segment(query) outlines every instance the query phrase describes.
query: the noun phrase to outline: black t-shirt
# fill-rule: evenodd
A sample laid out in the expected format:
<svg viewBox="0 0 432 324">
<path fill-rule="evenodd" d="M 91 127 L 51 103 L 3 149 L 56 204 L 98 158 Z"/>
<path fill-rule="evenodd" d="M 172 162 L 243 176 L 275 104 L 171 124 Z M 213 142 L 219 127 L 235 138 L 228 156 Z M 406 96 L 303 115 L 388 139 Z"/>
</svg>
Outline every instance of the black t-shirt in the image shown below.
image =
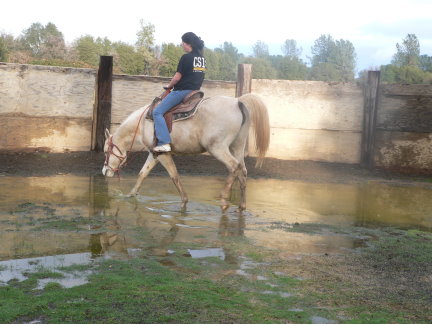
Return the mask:
<svg viewBox="0 0 432 324">
<path fill-rule="evenodd" d="M 191 52 L 183 55 L 180 60 L 177 68 L 177 72 L 181 73 L 182 77 L 178 83 L 174 86 L 174 90 L 199 90 L 201 86 L 204 79 L 206 68 L 206 61 L 204 57 L 199 54 L 195 51 Z"/>
</svg>

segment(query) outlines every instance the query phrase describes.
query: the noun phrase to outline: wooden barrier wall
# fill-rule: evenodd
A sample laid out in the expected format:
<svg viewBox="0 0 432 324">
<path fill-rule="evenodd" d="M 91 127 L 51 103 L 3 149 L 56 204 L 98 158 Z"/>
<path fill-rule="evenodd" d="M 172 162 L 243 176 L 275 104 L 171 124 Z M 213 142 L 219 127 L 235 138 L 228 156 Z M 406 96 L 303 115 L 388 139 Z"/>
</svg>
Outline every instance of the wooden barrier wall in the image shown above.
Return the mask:
<svg viewBox="0 0 432 324">
<path fill-rule="evenodd" d="M 432 172 L 432 85 L 391 85 L 379 84 L 379 73 L 371 72 L 373 76 L 365 88 L 354 83 L 321 82 L 317 81 L 250 80 L 251 65 L 239 66 L 239 82 L 205 81 L 202 88 L 207 96 L 221 95 L 234 96 L 250 91 L 262 97 L 269 109 L 271 128 L 271 141 L 268 157 L 295 160 L 309 160 L 346 163 L 361 163 L 366 167 L 378 167 Z M 97 123 L 110 125 L 112 132 L 134 110 L 149 103 L 162 92 L 162 87 L 170 79 L 161 77 L 135 76 L 106 74 L 104 87 L 99 86 L 102 72 L 96 70 L 0 63 L 0 150 L 43 150 L 57 152 L 90 150 L 95 148 Z M 111 91 L 106 96 L 102 91 Z M 102 114 L 101 122 L 96 119 Z"/>
<path fill-rule="evenodd" d="M 374 166 L 407 171 L 412 170 L 432 171 L 432 85 L 412 85 L 386 84 L 379 87 L 378 96 L 378 104 L 374 150 Z"/>
</svg>

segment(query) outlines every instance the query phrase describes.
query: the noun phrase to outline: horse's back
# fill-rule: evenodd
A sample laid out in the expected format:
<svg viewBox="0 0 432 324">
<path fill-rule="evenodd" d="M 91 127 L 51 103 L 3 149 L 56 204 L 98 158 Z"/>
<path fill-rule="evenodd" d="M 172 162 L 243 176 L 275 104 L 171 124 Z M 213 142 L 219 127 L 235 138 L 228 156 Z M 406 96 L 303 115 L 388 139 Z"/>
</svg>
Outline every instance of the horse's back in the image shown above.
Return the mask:
<svg viewBox="0 0 432 324">
<path fill-rule="evenodd" d="M 182 153 L 201 153 L 208 150 L 209 146 L 216 141 L 223 139 L 228 142 L 236 137 L 242 124 L 243 115 L 238 105 L 238 99 L 226 96 L 215 96 L 206 98 L 200 105 L 199 109 L 193 117 L 186 120 L 174 122 L 171 136 L 172 140 L 172 145 L 175 152 Z"/>
</svg>

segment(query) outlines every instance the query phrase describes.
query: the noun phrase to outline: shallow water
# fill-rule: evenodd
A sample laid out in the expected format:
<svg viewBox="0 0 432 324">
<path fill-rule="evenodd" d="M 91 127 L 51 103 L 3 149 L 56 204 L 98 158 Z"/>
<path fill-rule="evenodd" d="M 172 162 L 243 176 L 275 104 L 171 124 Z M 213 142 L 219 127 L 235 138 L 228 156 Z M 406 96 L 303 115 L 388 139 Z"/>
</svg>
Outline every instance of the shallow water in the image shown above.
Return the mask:
<svg viewBox="0 0 432 324">
<path fill-rule="evenodd" d="M 4 284 L 11 279 L 24 280 L 28 272 L 64 267 L 70 264 L 88 264 L 99 258 L 130 258 L 139 253 L 149 256 L 164 257 L 178 252 L 170 247 L 175 243 L 190 245 L 188 256 L 194 258 L 215 257 L 226 262 L 236 262 L 237 257 L 224 248 L 224 238 L 230 236 L 246 237 L 259 246 L 278 248 L 288 257 L 299 257 L 303 254 L 349 253 L 373 240 L 373 234 L 365 235 L 359 228 L 380 228 L 388 226 L 432 230 L 432 190 L 426 187 L 374 182 L 362 184 L 320 184 L 268 179 L 248 179 L 247 203 L 248 209 L 242 214 L 235 213 L 235 205 L 225 214 L 221 213 L 217 198 L 224 181 L 221 177 L 181 177 L 190 201 L 186 212 L 180 211 L 180 199 L 170 179 L 166 177 L 149 177 L 145 182 L 138 197 L 130 198 L 125 195 L 133 187 L 136 177 L 106 180 L 102 177 L 79 177 L 67 175 L 50 177 L 0 177 L 0 284 Z M 64 278 L 53 280 L 66 287 L 87 282 L 85 277 L 80 281 L 70 273 L 63 273 Z M 239 191 L 235 188 L 232 198 L 234 204 L 238 199 Z"/>
</svg>

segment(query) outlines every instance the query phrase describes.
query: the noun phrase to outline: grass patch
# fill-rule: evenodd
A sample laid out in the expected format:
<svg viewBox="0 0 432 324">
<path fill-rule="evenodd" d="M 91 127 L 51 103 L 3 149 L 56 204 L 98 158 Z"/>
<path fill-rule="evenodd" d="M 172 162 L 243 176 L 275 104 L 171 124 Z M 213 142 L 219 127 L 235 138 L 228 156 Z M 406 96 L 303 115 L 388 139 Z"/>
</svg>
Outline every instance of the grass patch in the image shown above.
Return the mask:
<svg viewBox="0 0 432 324">
<path fill-rule="evenodd" d="M 187 253 L 188 249 L 205 249 L 205 243 L 173 243 L 163 247 L 176 252 L 165 256 L 152 256 L 146 253 L 152 249 L 151 242 L 146 242 L 142 257 L 120 261 L 107 260 L 83 266 L 79 265 L 61 268 L 62 271 L 93 271 L 88 284 L 66 289 L 55 283 L 49 284 L 42 290 L 35 290 L 38 279 L 56 277 L 55 271 L 42 270 L 29 276 L 24 282 L 11 282 L 8 286 L 0 287 L 0 322 L 29 321 L 40 318 L 49 323 L 164 323 L 311 323 L 313 316 L 350 323 L 429 323 L 432 319 L 430 277 L 432 270 L 432 234 L 415 230 L 405 231 L 389 229 L 380 233 L 379 239 L 356 253 L 341 255 L 305 255 L 298 259 L 281 258 L 280 250 L 257 247 L 251 240 L 244 238 L 222 238 L 219 247 L 225 251 L 225 261 L 218 257 L 192 258 Z"/>
<path fill-rule="evenodd" d="M 254 295 L 214 281 L 191 274 L 180 273 L 160 265 L 156 260 L 137 259 L 128 261 L 106 261 L 99 265 L 98 274 L 92 276 L 89 284 L 65 290 L 57 285 L 51 285 L 37 295 L 33 294 L 19 286 L 0 287 L 0 322 L 10 322 L 24 317 L 31 318 L 44 317 L 50 322 L 56 323 L 65 322 L 86 323 L 90 322 L 107 323 L 153 323 L 157 322 L 200 323 L 230 322 L 242 323 L 274 321 L 289 318 L 292 314 L 283 308 L 278 296 Z M 268 308 L 270 302 L 276 304 Z"/>
</svg>

